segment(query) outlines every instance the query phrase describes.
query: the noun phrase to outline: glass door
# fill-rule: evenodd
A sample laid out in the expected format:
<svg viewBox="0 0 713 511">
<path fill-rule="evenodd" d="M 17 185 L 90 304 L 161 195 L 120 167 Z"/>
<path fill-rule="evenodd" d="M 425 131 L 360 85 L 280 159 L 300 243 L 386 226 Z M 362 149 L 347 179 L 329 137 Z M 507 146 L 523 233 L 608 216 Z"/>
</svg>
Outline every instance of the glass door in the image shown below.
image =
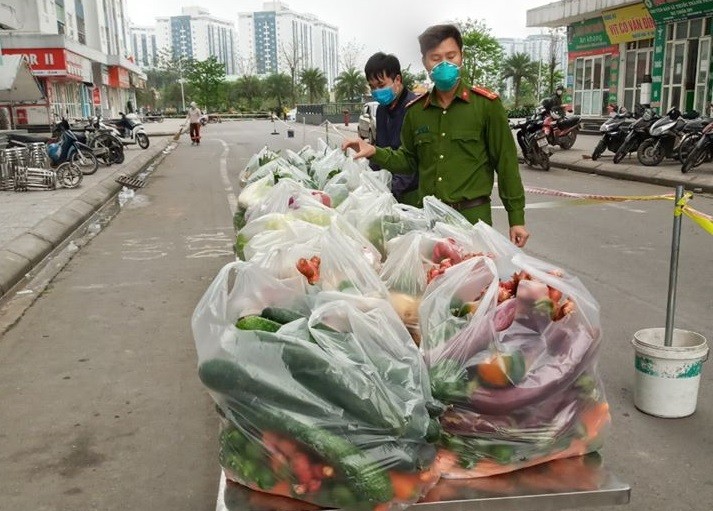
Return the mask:
<svg viewBox="0 0 713 511">
<path fill-rule="evenodd" d="M 699 39 L 698 64 L 696 69 L 694 109 L 704 116 L 708 111 L 706 100 L 708 94 L 708 90 L 711 56 L 711 36 Z"/>
<path fill-rule="evenodd" d="M 608 96 L 608 70 L 605 64 L 605 56 L 601 56 L 585 57 L 577 59 L 575 66 L 575 76 L 574 107 L 575 113 L 586 116 L 595 116 L 602 115 L 604 108 L 604 103 Z"/>
<path fill-rule="evenodd" d="M 624 86 L 624 96 L 620 105 L 626 107 L 629 111 L 633 112 L 636 105 L 640 103 L 641 99 L 641 84 L 645 75 L 652 73 L 652 68 L 653 48 L 635 48 L 635 43 L 631 43 L 633 48 L 628 49 L 626 53 L 626 62 Z"/>
<path fill-rule="evenodd" d="M 666 113 L 671 108 L 675 106 L 682 110 L 685 110 L 685 96 L 683 93 L 683 81 L 685 69 L 687 46 L 686 41 L 675 41 L 667 43 L 666 50 L 666 54 L 664 67 L 663 90 L 661 106 L 662 113 Z"/>
</svg>

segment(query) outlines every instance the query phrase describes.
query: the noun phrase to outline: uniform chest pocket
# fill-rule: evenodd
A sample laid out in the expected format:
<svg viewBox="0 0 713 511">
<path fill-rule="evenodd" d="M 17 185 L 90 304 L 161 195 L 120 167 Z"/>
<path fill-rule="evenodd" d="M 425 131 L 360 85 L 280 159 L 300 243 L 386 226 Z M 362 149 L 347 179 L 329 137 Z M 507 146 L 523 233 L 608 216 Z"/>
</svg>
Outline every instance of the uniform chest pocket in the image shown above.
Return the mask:
<svg viewBox="0 0 713 511">
<path fill-rule="evenodd" d="M 462 130 L 456 131 L 454 130 L 451 135 L 451 140 L 461 142 L 468 142 L 479 141 L 481 137 L 479 132 L 475 130 Z"/>
<path fill-rule="evenodd" d="M 453 131 L 450 136 L 451 144 L 451 150 L 469 160 L 479 160 L 483 158 L 484 150 L 483 140 L 481 138 L 481 132 L 474 130 L 459 130 L 457 131 Z"/>
</svg>

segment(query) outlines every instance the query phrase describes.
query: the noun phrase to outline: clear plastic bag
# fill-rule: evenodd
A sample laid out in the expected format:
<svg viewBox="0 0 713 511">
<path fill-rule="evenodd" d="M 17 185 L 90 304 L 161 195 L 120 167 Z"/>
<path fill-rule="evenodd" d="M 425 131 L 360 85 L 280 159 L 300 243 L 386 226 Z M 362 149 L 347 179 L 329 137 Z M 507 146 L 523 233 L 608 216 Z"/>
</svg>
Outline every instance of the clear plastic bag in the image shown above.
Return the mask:
<svg viewBox="0 0 713 511">
<path fill-rule="evenodd" d="M 427 196 L 423 198 L 423 210 L 426 217 L 432 226 L 437 222 L 441 222 L 447 224 L 466 230 L 470 229 L 472 225 L 467 219 L 456 210 L 452 208 L 433 196 Z"/>
<path fill-rule="evenodd" d="M 481 242 L 498 253 L 466 260 L 446 270 L 428 285 L 420 309 L 420 321 L 423 338 L 421 346 L 429 373 L 434 397 L 451 406 L 440 419 L 444 429 L 442 458 L 446 467 L 442 477 L 458 478 L 479 477 L 507 472 L 553 459 L 594 451 L 601 447 L 610 418 L 596 364 L 601 335 L 598 305 L 580 281 L 559 268 L 523 254 L 513 247 L 508 250 L 506 240 L 490 228 L 480 228 L 478 234 Z M 501 274 L 500 268 L 514 268 L 516 274 Z"/>
<path fill-rule="evenodd" d="M 301 184 L 291 179 L 287 178 L 280 180 L 270 189 L 262 195 L 259 201 L 248 207 L 244 217 L 247 223 L 266 214 L 275 213 L 290 214 L 294 217 L 310 221 L 310 218 L 317 218 L 312 222 L 320 225 L 327 224 L 333 215 L 330 197 L 321 191 L 308 189 Z"/>
<path fill-rule="evenodd" d="M 387 191 L 374 191 L 364 187 L 360 187 L 350 194 L 348 198 L 341 203 L 337 209 L 344 217 L 350 223 L 361 233 L 385 256 L 385 246 L 383 224 L 384 217 L 390 216 L 393 206 L 397 204 L 395 198 Z"/>
<path fill-rule="evenodd" d="M 276 280 L 250 263 L 235 262 L 222 269 L 197 306 L 191 321 L 199 360 L 199 376 L 217 404 L 223 418 L 219 459 L 228 478 L 254 489 L 307 501 L 326 507 L 350 509 L 402 509 L 418 500 L 439 478 L 434 463 L 437 449 L 425 439 L 439 429 L 427 410 L 431 400 L 423 361 L 387 301 L 330 290 L 324 298 L 306 292 L 304 279 Z"/>
</svg>

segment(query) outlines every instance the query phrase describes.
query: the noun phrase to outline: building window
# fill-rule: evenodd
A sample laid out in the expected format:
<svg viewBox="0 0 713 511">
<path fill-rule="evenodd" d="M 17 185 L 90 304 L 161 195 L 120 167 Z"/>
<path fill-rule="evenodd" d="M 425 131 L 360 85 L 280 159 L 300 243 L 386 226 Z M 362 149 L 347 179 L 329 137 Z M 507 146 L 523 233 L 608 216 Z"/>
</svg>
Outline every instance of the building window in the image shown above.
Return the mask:
<svg viewBox="0 0 713 511">
<path fill-rule="evenodd" d="M 55 9 L 57 21 L 58 34 L 65 34 L 65 9 L 64 0 L 55 0 Z"/>
<path fill-rule="evenodd" d="M 79 43 L 86 44 L 85 18 L 83 6 L 83 0 L 75 0 L 75 10 L 77 21 L 77 34 Z"/>
</svg>

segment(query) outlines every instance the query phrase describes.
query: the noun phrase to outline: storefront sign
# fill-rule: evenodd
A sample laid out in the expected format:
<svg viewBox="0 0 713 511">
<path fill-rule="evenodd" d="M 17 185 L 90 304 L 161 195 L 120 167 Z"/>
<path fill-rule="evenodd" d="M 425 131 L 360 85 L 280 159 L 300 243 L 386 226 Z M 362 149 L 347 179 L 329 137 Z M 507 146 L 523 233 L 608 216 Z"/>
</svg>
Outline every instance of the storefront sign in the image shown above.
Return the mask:
<svg viewBox="0 0 713 511">
<path fill-rule="evenodd" d="M 109 84 L 111 87 L 128 89 L 131 85 L 130 84 L 129 71 L 121 67 L 117 66 L 109 66 Z"/>
<path fill-rule="evenodd" d="M 619 54 L 619 45 L 611 45 L 603 47 L 590 50 L 572 51 L 568 52 L 568 60 L 573 61 L 578 58 L 599 55 L 604 55 L 608 54 L 617 55 Z"/>
<path fill-rule="evenodd" d="M 53 76 L 60 77 L 65 77 L 82 81 L 91 81 L 91 64 L 89 60 L 81 56 L 61 48 L 39 48 L 25 49 L 7 48 L 2 50 L 3 54 L 18 54 L 23 56 L 30 66 L 34 76 L 45 77 Z"/>
<path fill-rule="evenodd" d="M 618 9 L 603 12 L 602 17 L 611 43 L 616 44 L 645 39 L 650 39 L 654 37 L 655 23 L 649 12 L 642 2 L 635 5 L 625 7 Z"/>
<path fill-rule="evenodd" d="M 658 23 L 662 23 L 709 15 L 713 12 L 713 0 L 643 0 L 654 20 Z"/>
<path fill-rule="evenodd" d="M 101 91 L 99 87 L 94 87 L 92 91 L 92 101 L 94 105 L 101 105 Z"/>
<path fill-rule="evenodd" d="M 568 40 L 568 51 L 573 52 L 590 50 L 608 46 L 612 44 L 607 33 L 605 25 L 602 16 L 568 26 L 567 34 Z"/>
</svg>

